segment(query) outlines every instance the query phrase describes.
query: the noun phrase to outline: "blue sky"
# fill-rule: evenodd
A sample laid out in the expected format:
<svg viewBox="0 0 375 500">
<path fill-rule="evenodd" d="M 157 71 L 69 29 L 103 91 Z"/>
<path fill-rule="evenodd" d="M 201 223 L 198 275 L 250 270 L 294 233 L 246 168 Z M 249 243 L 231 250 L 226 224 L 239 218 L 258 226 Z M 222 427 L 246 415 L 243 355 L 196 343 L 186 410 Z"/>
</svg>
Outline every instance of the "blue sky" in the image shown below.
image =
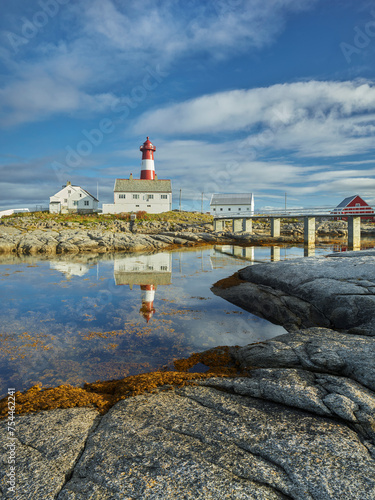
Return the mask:
<svg viewBox="0 0 375 500">
<path fill-rule="evenodd" d="M 98 184 L 100 202 L 112 203 L 114 178 L 139 177 L 141 157 L 139 147 L 148 135 L 156 147 L 155 166 L 158 177 L 172 179 L 175 209 L 182 189 L 183 209 L 200 209 L 202 192 L 207 210 L 210 194 L 220 192 L 254 192 L 256 210 L 283 207 L 286 192 L 288 207 L 335 206 L 346 196 L 360 194 L 369 204 L 375 204 L 375 4 L 370 0 L 352 0 L 159 0 L 139 2 L 120 0 L 12 0 L 1 5 L 0 37 L 0 208 L 47 206 L 49 199 L 68 180 L 96 194 Z"/>
</svg>

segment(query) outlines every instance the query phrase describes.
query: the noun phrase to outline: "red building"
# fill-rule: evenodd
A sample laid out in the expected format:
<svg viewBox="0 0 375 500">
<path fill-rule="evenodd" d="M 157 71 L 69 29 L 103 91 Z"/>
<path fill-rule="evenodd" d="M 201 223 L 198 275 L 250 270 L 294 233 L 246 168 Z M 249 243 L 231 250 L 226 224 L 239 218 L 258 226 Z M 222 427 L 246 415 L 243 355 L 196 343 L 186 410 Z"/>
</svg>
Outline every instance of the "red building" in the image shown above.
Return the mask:
<svg viewBox="0 0 375 500">
<path fill-rule="evenodd" d="M 336 217 L 335 216 L 335 220 L 347 220 L 347 217 L 343 217 L 343 215 L 360 215 L 362 220 L 370 220 L 374 221 L 375 217 L 369 214 L 375 214 L 373 208 L 366 203 L 359 195 L 354 195 L 346 198 L 333 210 L 332 214 L 336 214 L 340 216 Z"/>
</svg>

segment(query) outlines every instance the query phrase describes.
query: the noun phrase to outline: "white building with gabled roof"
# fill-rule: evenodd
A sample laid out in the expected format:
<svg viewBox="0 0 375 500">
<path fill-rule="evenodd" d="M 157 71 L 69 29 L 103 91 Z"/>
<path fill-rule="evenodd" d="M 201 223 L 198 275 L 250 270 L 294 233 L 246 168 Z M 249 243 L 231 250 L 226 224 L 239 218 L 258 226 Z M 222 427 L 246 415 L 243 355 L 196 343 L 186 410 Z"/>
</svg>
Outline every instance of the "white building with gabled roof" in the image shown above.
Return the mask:
<svg viewBox="0 0 375 500">
<path fill-rule="evenodd" d="M 172 210 L 172 195 L 171 180 L 167 179 L 158 179 L 155 172 L 154 159 L 154 153 L 156 149 L 147 136 L 147 140 L 139 147 L 142 152 L 142 162 L 140 179 L 134 179 L 131 173 L 128 179 L 119 178 L 115 180 L 114 191 L 114 204 L 103 204 L 103 214 L 114 214 L 136 212 L 144 212 L 156 214 Z"/>
<path fill-rule="evenodd" d="M 61 189 L 58 193 L 50 197 L 49 210 L 50 213 L 64 214 L 69 213 L 92 213 L 97 212 L 98 206 L 98 200 L 86 190 L 79 186 L 74 186 L 68 181 L 66 186 Z"/>
<path fill-rule="evenodd" d="M 124 213 L 144 211 L 150 213 L 160 213 L 170 211 L 172 206 L 172 192 L 170 180 L 158 180 L 156 176 L 153 180 L 134 179 L 131 174 L 129 179 L 116 179 L 114 189 L 114 204 L 103 204 L 103 213 Z"/>
<path fill-rule="evenodd" d="M 240 194 L 213 194 L 211 198 L 210 205 L 210 214 L 216 216 L 253 215 L 254 211 L 254 197 L 252 193 L 244 193 Z"/>
</svg>

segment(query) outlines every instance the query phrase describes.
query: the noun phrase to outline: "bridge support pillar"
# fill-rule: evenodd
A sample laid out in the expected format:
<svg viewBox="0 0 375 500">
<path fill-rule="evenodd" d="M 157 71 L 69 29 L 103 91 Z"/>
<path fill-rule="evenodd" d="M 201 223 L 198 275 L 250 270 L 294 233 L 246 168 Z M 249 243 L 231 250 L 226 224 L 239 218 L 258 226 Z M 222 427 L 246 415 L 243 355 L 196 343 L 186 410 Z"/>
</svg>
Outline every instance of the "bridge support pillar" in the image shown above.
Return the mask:
<svg viewBox="0 0 375 500">
<path fill-rule="evenodd" d="M 280 247 L 278 246 L 271 246 L 271 261 L 275 262 L 280 261 Z"/>
<path fill-rule="evenodd" d="M 315 245 L 304 245 L 304 257 L 308 257 L 315 256 Z"/>
<path fill-rule="evenodd" d="M 242 231 L 252 233 L 252 219 L 250 218 L 246 218 L 242 219 Z"/>
<path fill-rule="evenodd" d="M 221 219 L 215 219 L 214 222 L 214 231 L 222 231 L 224 228 L 224 221 Z"/>
<path fill-rule="evenodd" d="M 361 216 L 348 216 L 348 246 L 350 250 L 360 250 L 361 232 L 360 234 L 361 228 Z"/>
<path fill-rule="evenodd" d="M 271 236 L 274 237 L 279 237 L 280 235 L 280 218 L 271 217 L 270 223 L 271 225 Z"/>
<path fill-rule="evenodd" d="M 232 225 L 232 229 L 234 233 L 243 231 L 242 230 L 242 219 L 234 218 L 231 220 L 233 221 Z"/>
<path fill-rule="evenodd" d="M 304 217 L 304 245 L 307 246 L 314 246 L 315 244 L 315 217 Z"/>
</svg>

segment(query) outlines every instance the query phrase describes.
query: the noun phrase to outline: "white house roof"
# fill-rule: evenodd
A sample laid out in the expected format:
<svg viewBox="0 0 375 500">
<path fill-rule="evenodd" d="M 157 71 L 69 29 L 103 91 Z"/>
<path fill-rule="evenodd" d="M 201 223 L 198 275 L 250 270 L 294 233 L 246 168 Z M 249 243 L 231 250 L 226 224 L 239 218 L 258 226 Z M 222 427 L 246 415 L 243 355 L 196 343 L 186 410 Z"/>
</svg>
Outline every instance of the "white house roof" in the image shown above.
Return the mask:
<svg viewBox="0 0 375 500">
<path fill-rule="evenodd" d="M 79 186 L 72 185 L 68 185 L 63 187 L 63 189 L 62 189 L 54 195 L 50 197 L 50 201 L 51 203 L 60 201 L 60 197 L 64 191 L 68 190 L 66 189 L 71 189 L 77 193 L 81 191 L 83 193 L 92 198 L 93 200 L 98 202 L 100 200 L 98 200 L 90 193 L 86 190 Z"/>
<path fill-rule="evenodd" d="M 244 193 L 240 194 L 212 194 L 210 205 L 251 205 L 253 196 L 252 193 Z"/>
<path fill-rule="evenodd" d="M 99 200 L 86 190 L 81 187 L 80 188 L 81 190 L 89 196 L 93 198 L 93 200 L 99 202 Z"/>
</svg>

